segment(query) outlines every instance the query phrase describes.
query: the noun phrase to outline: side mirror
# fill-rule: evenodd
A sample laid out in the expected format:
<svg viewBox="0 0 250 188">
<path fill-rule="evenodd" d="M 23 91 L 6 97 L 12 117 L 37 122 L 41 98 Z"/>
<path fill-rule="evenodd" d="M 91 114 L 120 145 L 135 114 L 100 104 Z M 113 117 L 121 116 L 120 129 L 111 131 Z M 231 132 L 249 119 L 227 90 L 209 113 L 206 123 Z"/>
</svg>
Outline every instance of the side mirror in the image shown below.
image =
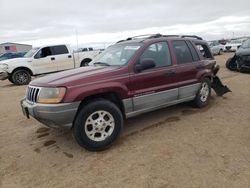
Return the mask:
<svg viewBox="0 0 250 188">
<path fill-rule="evenodd" d="M 156 65 L 154 60 L 150 58 L 144 58 L 146 59 L 142 59 L 139 64 L 138 62 L 135 66 L 135 70 L 136 72 L 140 72 L 144 70 L 150 69 L 155 67 Z"/>
</svg>

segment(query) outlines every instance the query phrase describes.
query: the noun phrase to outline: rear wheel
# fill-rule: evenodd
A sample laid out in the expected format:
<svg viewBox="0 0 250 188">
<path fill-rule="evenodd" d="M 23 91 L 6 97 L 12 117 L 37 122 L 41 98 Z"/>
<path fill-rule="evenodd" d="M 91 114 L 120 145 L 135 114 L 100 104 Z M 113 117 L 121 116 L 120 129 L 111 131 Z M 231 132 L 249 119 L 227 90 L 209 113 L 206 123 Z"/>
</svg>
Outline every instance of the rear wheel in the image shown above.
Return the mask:
<svg viewBox="0 0 250 188">
<path fill-rule="evenodd" d="M 73 134 L 78 144 L 88 150 L 93 151 L 98 151 L 106 149 L 112 145 L 119 135 L 122 129 L 123 125 L 123 117 L 121 112 L 119 108 L 113 103 L 107 100 L 101 99 L 97 99 L 88 103 L 82 107 L 76 117 L 73 128 Z"/>
<path fill-rule="evenodd" d="M 26 85 L 30 83 L 31 79 L 31 75 L 29 71 L 22 69 L 14 71 L 14 73 L 12 74 L 10 79 L 8 80 L 12 80 L 15 85 Z"/>
<path fill-rule="evenodd" d="M 84 59 L 81 63 L 80 67 L 81 65 L 81 67 L 88 66 L 88 64 L 93 60 L 89 59 Z"/>
<path fill-rule="evenodd" d="M 194 98 L 194 103 L 197 107 L 201 108 L 207 105 L 208 103 L 209 98 L 211 94 L 211 82 L 209 78 L 203 78 L 201 84 L 201 86 L 197 94 L 195 100 Z"/>
</svg>

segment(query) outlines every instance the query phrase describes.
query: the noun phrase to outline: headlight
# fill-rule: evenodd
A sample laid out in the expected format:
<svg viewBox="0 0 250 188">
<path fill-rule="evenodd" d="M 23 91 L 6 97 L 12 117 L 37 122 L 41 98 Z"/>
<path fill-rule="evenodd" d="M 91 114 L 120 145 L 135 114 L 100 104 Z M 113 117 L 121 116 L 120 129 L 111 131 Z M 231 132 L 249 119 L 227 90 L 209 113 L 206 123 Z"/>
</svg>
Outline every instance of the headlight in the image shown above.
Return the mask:
<svg viewBox="0 0 250 188">
<path fill-rule="evenodd" d="M 66 88 L 62 87 L 60 88 L 41 88 L 41 90 L 40 90 L 37 102 L 39 103 L 50 104 L 60 103 L 65 95 L 66 92 Z"/>
<path fill-rule="evenodd" d="M 0 64 L 0 69 L 3 71 L 7 71 L 8 67 L 8 65 L 6 64 Z"/>
</svg>

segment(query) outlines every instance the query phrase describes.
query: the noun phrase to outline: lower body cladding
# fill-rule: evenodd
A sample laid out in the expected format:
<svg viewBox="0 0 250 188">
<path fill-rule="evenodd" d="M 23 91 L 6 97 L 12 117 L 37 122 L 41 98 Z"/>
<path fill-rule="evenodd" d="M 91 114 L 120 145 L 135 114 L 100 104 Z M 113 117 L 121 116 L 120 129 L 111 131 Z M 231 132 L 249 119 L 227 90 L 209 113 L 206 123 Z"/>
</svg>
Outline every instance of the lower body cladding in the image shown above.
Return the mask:
<svg viewBox="0 0 250 188">
<path fill-rule="evenodd" d="M 201 84 L 197 83 L 192 85 L 186 86 L 179 88 L 169 90 L 150 94 L 136 97 L 128 99 L 123 100 L 126 116 L 127 118 L 135 116 L 144 113 L 158 109 L 184 102 L 193 100 L 196 96 Z"/>
<path fill-rule="evenodd" d="M 122 100 L 124 106 L 125 112 L 126 117 L 128 118 L 144 113 L 169 106 L 184 102 L 191 101 L 195 98 L 201 86 L 201 83 L 191 85 L 169 90 L 135 97 Z M 21 106 L 24 114 L 28 119 L 30 115 L 35 118 L 35 119 L 49 127 L 56 128 L 72 128 L 73 123 L 75 118 L 81 101 L 77 102 L 70 103 L 50 104 L 43 104 L 33 103 L 23 99 L 21 102 Z M 212 84 L 213 89 L 216 91 L 217 95 L 221 96 L 226 93 L 231 91 L 227 87 L 223 85 L 218 77 L 214 77 L 214 82 Z"/>
<path fill-rule="evenodd" d="M 38 121 L 44 124 L 49 127 L 56 128 L 71 128 L 80 103 L 80 102 L 69 103 L 55 104 L 42 104 L 32 103 L 26 100 L 27 99 L 22 99 L 24 100 L 21 100 L 21 106 L 24 114 L 28 119 L 30 115 L 31 116 L 35 118 Z"/>
</svg>

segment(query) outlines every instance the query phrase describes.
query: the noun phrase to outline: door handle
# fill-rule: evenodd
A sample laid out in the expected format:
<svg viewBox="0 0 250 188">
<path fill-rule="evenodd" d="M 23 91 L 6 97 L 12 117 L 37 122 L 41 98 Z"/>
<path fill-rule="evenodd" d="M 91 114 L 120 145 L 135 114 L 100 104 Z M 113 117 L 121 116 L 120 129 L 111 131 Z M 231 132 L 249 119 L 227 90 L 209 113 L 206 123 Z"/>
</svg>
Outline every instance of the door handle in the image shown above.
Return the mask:
<svg viewBox="0 0 250 188">
<path fill-rule="evenodd" d="M 55 59 L 55 57 L 51 57 L 51 60 L 54 61 Z"/>
<path fill-rule="evenodd" d="M 68 58 L 72 58 L 72 56 L 70 55 L 68 55 Z"/>
<path fill-rule="evenodd" d="M 171 70 L 167 72 L 166 75 L 169 76 L 173 76 L 177 73 L 175 71 Z"/>
<path fill-rule="evenodd" d="M 196 69 L 203 69 L 205 66 L 202 64 L 200 64 L 196 66 Z"/>
</svg>

